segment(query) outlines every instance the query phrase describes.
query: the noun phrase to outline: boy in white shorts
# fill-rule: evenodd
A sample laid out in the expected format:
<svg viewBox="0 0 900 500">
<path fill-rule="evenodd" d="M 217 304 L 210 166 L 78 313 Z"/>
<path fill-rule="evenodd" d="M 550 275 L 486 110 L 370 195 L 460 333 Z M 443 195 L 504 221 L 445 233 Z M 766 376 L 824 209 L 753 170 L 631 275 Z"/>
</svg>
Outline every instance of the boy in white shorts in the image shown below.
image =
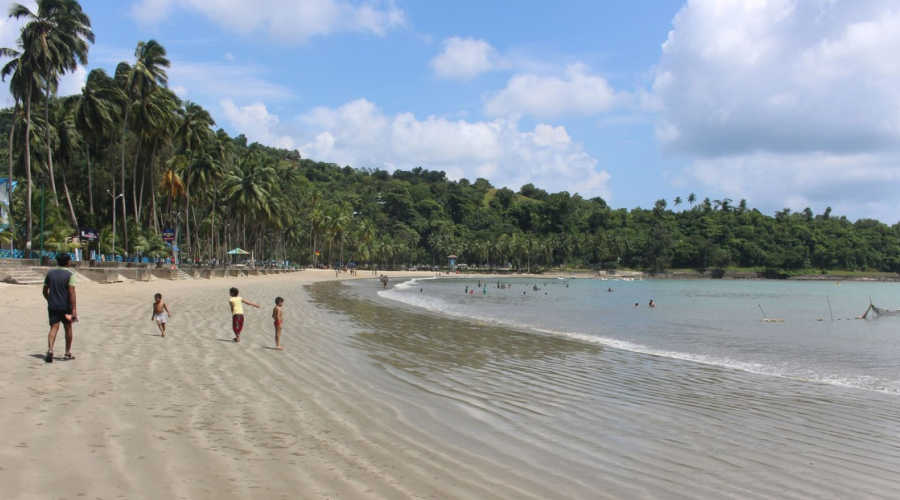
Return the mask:
<svg viewBox="0 0 900 500">
<path fill-rule="evenodd" d="M 162 337 L 166 337 L 166 321 L 167 313 L 170 317 L 172 315 L 168 309 L 166 304 L 162 301 L 162 295 L 159 293 L 155 293 L 155 301 L 153 304 L 151 320 L 156 322 L 160 330 Z"/>
</svg>

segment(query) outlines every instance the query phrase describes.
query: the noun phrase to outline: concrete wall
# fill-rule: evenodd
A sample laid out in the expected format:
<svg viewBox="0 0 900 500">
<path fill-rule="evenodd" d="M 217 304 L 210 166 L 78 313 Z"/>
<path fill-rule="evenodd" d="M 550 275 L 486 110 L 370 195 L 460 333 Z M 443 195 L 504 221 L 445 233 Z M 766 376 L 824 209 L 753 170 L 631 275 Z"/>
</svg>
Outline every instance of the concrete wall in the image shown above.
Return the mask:
<svg viewBox="0 0 900 500">
<path fill-rule="evenodd" d="M 150 281 L 152 274 L 150 269 L 146 268 L 126 268 L 122 269 L 117 270 L 120 275 L 128 279 L 135 281 Z"/>
<path fill-rule="evenodd" d="M 5 266 L 16 267 L 20 266 L 27 267 L 34 267 L 40 265 L 40 261 L 36 259 L 0 259 L 0 266 Z M 55 260 L 54 263 L 55 266 Z"/>
<path fill-rule="evenodd" d="M 89 268 L 82 267 L 77 269 L 77 272 L 92 281 L 104 283 L 121 281 L 121 277 L 119 275 L 120 270 L 116 268 L 105 269 Z"/>
<path fill-rule="evenodd" d="M 178 273 L 177 269 L 164 268 L 162 269 L 151 269 L 150 272 L 153 276 L 163 280 L 174 280 L 178 278 Z"/>
</svg>

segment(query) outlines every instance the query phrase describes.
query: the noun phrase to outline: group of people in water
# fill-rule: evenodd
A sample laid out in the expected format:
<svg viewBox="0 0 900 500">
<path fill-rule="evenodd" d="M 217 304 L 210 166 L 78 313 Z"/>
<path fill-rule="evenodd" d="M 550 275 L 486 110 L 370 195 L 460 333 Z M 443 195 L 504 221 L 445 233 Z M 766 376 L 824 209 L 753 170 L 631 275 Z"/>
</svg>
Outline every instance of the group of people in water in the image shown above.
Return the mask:
<svg viewBox="0 0 900 500">
<path fill-rule="evenodd" d="M 479 280 L 476 286 L 467 285 L 465 288 L 464 294 L 469 295 L 474 295 L 476 289 L 481 289 L 483 295 L 487 295 L 487 284 L 482 284 L 481 280 Z M 512 283 L 506 283 L 498 281 L 495 286 L 496 289 L 505 290 L 512 289 Z M 543 289 L 536 283 L 531 286 L 534 293 Z M 656 304 L 652 298 L 649 302 L 648 307 L 652 308 L 656 308 Z M 606 292 L 613 292 L 613 290 L 610 286 Z M 386 286 L 386 280 L 382 280 L 383 286 Z M 569 283 L 565 282 L 565 287 L 569 288 Z M 639 307 L 639 303 L 635 303 L 634 307 Z M 543 282 L 543 286 L 547 286 L 547 282 Z M 527 294 L 524 290 L 522 294 Z M 528 284 L 524 285 L 527 289 Z M 546 291 L 544 295 L 548 295 Z M 420 292 L 424 290 L 421 288 Z"/>
</svg>

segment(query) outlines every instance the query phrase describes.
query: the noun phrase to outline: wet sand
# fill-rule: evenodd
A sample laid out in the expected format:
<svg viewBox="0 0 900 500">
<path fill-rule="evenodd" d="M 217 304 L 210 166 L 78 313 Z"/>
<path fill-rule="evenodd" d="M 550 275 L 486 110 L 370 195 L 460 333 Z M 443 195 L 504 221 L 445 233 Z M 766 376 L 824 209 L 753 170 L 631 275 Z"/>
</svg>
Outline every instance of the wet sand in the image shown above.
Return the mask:
<svg viewBox="0 0 900 500">
<path fill-rule="evenodd" d="M 46 339 L 45 305 L 39 287 L 3 286 L 0 368 L 0 483 L 4 498 L 362 498 L 900 498 L 900 397 L 761 376 L 613 350 L 560 339 L 407 312 L 367 300 L 348 298 L 330 271 L 309 271 L 290 275 L 197 281 L 80 285 L 73 361 L 42 362 Z M 245 299 L 263 304 L 259 310 L 245 306 L 246 324 L 241 344 L 232 343 L 227 288 L 237 285 Z M 149 319 L 152 297 L 160 291 L 173 313 L 165 340 Z M 285 297 L 283 352 L 274 350 L 271 308 L 276 295 Z M 55 350 L 65 352 L 62 334 Z M 372 279 L 371 295 L 381 287 Z"/>
</svg>

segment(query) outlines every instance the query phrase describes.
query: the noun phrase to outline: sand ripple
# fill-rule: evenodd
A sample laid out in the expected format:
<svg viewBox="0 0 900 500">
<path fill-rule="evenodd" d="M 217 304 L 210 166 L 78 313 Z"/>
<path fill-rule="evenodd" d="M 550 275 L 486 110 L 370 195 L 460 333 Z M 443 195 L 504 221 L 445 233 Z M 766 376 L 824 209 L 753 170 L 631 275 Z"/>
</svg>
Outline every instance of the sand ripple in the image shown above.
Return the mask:
<svg viewBox="0 0 900 500">
<path fill-rule="evenodd" d="M 82 286 L 75 361 L 46 365 L 39 359 L 46 330 L 38 288 L 4 289 L 4 352 L 0 357 L 0 427 L 0 482 L 4 498 L 455 498 L 779 498 L 900 498 L 900 397 L 750 374 L 427 315 L 413 314 L 349 296 L 332 283 L 307 286 L 313 279 L 297 275 L 185 283 L 164 282 Z M 245 298 L 264 304 L 260 310 L 248 309 L 243 343 L 232 343 L 226 289 L 237 284 Z M 152 294 L 160 291 L 174 312 L 168 339 L 161 339 L 149 319 Z M 284 352 L 274 351 L 270 313 L 274 296 L 286 297 Z"/>
</svg>

